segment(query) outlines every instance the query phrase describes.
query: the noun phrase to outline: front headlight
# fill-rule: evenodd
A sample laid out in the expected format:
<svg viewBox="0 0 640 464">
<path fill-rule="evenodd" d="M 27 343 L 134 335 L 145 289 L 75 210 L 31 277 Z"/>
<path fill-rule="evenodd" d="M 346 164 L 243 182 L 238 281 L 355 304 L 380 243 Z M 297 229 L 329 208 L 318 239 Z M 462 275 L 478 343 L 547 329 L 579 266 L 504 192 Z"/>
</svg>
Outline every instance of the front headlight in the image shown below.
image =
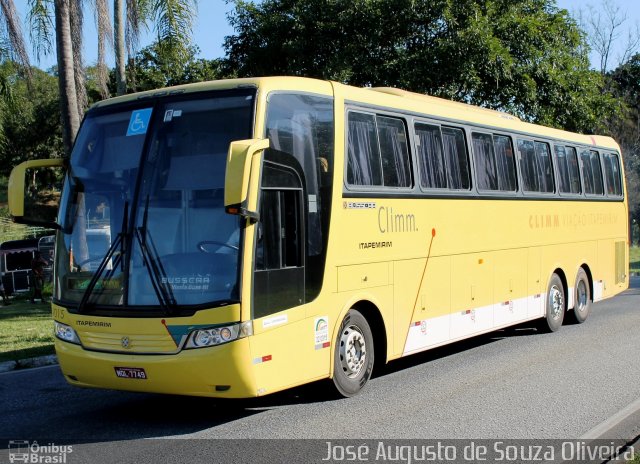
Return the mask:
<svg viewBox="0 0 640 464">
<path fill-rule="evenodd" d="M 209 347 L 226 343 L 249 336 L 253 333 L 251 320 L 247 322 L 239 323 L 203 329 L 198 329 L 191 332 L 184 349 Z"/>
<path fill-rule="evenodd" d="M 54 321 L 54 326 L 55 336 L 61 340 L 76 344 L 80 344 L 80 341 L 75 330 L 71 327 L 67 325 Z"/>
</svg>

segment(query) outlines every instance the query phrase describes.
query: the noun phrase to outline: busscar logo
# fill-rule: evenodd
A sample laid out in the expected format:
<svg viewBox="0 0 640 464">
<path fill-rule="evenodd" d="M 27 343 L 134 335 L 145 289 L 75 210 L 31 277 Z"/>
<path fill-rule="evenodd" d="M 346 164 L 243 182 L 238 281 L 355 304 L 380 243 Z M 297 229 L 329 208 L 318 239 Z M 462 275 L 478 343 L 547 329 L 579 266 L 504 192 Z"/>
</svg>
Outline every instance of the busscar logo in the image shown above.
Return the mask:
<svg viewBox="0 0 640 464">
<path fill-rule="evenodd" d="M 62 464 L 67 463 L 67 455 L 73 452 L 73 445 L 57 445 L 54 443 L 48 443 L 44 445 L 40 445 L 37 441 L 30 442 L 26 440 L 10 440 L 8 446 L 10 463 L 22 462 L 27 463 L 50 464 Z"/>
</svg>

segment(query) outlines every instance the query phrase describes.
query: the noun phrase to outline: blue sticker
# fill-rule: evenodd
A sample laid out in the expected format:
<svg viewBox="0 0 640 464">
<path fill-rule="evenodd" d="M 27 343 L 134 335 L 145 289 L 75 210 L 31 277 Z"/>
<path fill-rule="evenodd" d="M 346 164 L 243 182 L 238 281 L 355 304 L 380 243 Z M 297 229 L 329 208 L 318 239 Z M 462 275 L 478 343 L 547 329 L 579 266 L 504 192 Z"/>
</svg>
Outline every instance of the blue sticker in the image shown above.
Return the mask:
<svg viewBox="0 0 640 464">
<path fill-rule="evenodd" d="M 146 109 L 136 110 L 132 112 L 127 132 L 127 136 L 141 135 L 146 134 L 152 112 L 152 108 L 148 108 Z"/>
</svg>

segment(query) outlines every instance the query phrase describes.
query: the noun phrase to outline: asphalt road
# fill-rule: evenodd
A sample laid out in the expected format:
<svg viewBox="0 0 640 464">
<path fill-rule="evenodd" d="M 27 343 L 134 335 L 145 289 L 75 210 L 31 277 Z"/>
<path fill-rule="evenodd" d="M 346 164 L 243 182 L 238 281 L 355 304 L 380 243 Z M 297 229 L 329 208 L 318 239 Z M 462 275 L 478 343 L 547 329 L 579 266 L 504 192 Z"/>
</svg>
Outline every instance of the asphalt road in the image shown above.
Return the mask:
<svg viewBox="0 0 640 464">
<path fill-rule="evenodd" d="M 258 399 L 230 401 L 72 388 L 66 384 L 57 366 L 0 374 L 0 438 L 93 443 L 104 443 L 145 438 L 207 438 L 434 439 L 468 438 L 509 439 L 578 438 L 640 397 L 640 278 L 634 278 L 630 289 L 622 295 L 594 305 L 589 319 L 583 325 L 566 325 L 556 334 L 538 334 L 532 325 L 501 331 L 396 361 L 370 381 L 363 392 L 354 398 L 334 400 L 325 395 L 326 384 L 318 383 Z M 616 433 L 630 437 L 639 434 L 640 423 L 632 421 Z"/>
</svg>

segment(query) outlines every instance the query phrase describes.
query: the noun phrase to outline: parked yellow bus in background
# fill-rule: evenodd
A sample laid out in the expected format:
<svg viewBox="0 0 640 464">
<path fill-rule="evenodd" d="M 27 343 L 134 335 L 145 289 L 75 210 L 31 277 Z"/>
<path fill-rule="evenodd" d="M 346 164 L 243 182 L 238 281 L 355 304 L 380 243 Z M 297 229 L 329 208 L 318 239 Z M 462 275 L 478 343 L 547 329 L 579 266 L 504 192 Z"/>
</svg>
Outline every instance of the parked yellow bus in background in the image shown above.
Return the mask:
<svg viewBox="0 0 640 464">
<path fill-rule="evenodd" d="M 270 77 L 209 82 L 120 97 L 98 103 L 87 113 L 69 160 L 29 161 L 15 168 L 10 179 L 10 211 L 18 221 L 33 221 L 24 205 L 25 171 L 53 165 L 64 166 L 66 175 L 58 214 L 53 304 L 58 361 L 67 381 L 76 386 L 216 397 L 250 397 L 263 395 L 328 377 L 341 395 L 355 395 L 368 380 L 375 364 L 534 319 L 546 331 L 557 331 L 567 318 L 584 323 L 594 302 L 617 294 L 628 287 L 628 212 L 620 147 L 609 137 L 580 135 L 526 123 L 508 114 L 390 88 L 359 88 L 306 78 Z"/>
</svg>

